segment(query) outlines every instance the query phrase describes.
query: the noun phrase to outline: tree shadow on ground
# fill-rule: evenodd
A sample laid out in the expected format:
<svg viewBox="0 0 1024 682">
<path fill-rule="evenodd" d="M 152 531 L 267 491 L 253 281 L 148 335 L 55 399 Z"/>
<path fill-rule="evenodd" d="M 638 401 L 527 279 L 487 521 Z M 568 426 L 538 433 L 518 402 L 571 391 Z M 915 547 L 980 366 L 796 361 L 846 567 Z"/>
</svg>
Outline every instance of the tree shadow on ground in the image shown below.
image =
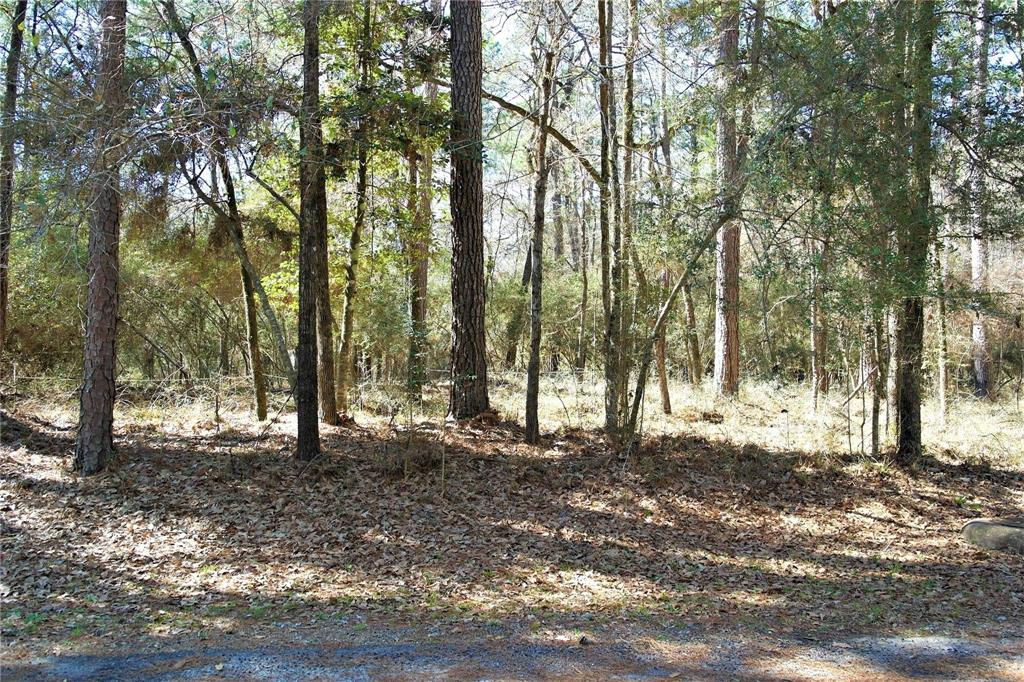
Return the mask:
<svg viewBox="0 0 1024 682">
<path fill-rule="evenodd" d="M 325 427 L 325 454 L 311 467 L 291 460 L 294 440 L 276 432 L 261 440 L 243 427 L 170 434 L 145 426 L 131 427 L 118 439 L 119 457 L 109 474 L 82 479 L 65 471 L 72 440 L 66 431 L 19 414 L 17 430 L 0 461 L 3 501 L 7 633 L 30 646 L 44 646 L 92 631 L 164 637 L 242 629 L 273 632 L 275 624 L 300 621 L 333 622 L 356 615 L 407 623 L 486 621 L 592 627 L 625 620 L 700 628 L 830 632 L 878 632 L 929 627 L 944 630 L 1014 622 L 1024 598 L 1024 561 L 1009 555 L 983 553 L 957 541 L 958 526 L 967 515 L 1007 513 L 1023 487 L 1021 473 L 964 468 L 935 461 L 915 471 L 881 470 L 680 435 L 650 440 L 631 458 L 620 458 L 594 433 L 568 432 L 551 437 L 543 449 L 525 448 L 517 425 L 494 423 L 447 429 L 425 424 L 413 431 Z M 981 507 L 964 509 L 964 496 Z"/>
</svg>

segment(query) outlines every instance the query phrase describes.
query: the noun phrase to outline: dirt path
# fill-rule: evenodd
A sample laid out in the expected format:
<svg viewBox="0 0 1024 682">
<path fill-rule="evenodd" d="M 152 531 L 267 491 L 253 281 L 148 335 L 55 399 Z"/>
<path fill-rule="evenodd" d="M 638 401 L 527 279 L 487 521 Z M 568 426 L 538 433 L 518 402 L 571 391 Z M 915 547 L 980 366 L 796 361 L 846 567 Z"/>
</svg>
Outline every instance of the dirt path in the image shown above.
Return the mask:
<svg viewBox="0 0 1024 682">
<path fill-rule="evenodd" d="M 743 638 L 710 636 L 642 637 L 629 640 L 600 636 L 535 642 L 499 637 L 472 642 L 396 643 L 394 633 L 377 633 L 370 643 L 350 645 L 218 647 L 104 655 L 68 655 L 28 659 L 3 667 L 3 680 L 43 681 L 48 680 L 493 680 L 814 680 L 1024 680 L 1024 638 L 986 639 L 935 636 L 913 637 L 860 637 L 818 642 L 808 638 Z"/>
</svg>

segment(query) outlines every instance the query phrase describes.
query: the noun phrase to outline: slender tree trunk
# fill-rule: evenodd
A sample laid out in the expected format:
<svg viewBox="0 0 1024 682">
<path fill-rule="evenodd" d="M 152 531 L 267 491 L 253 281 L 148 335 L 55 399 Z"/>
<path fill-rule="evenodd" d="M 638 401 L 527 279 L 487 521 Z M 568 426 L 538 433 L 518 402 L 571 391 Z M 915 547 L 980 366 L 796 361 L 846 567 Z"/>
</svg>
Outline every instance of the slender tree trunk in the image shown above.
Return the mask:
<svg viewBox="0 0 1024 682">
<path fill-rule="evenodd" d="M 410 394 L 417 402 L 422 400 L 422 388 L 426 381 L 426 358 L 429 249 L 430 245 L 433 219 L 433 149 L 425 144 L 410 169 L 410 175 L 416 172 L 416 205 L 413 215 L 414 238 L 411 249 L 410 278 L 411 299 L 410 303 L 411 329 L 409 344 L 408 385 Z M 437 85 L 429 81 L 424 87 L 427 100 L 432 104 L 437 98 Z M 440 14 L 441 8 L 440 0 L 432 0 L 432 10 Z"/>
<path fill-rule="evenodd" d="M 0 130 L 0 355 L 3 354 L 7 333 L 9 279 L 8 275 L 10 247 L 12 235 L 15 127 L 17 96 L 17 86 L 27 5 L 27 0 L 18 0 L 15 4 L 5 71 L 5 92 Z"/>
<path fill-rule="evenodd" d="M 886 392 L 886 368 L 883 362 L 885 339 L 882 322 L 882 317 L 877 310 L 872 309 L 870 318 L 871 366 L 874 374 L 871 380 L 871 457 L 879 457 L 879 442 L 881 438 L 882 406 L 882 400 Z"/>
<path fill-rule="evenodd" d="M 971 114 L 972 140 L 978 160 L 973 163 L 970 169 L 971 247 L 971 286 L 974 297 L 974 317 L 972 323 L 972 359 L 974 379 L 974 392 L 977 397 L 986 398 L 991 397 L 990 374 L 991 361 L 984 310 L 989 288 L 988 261 L 989 257 L 987 185 L 985 175 L 985 162 L 984 141 L 986 122 L 989 46 L 989 18 L 990 10 L 988 0 L 975 0 L 974 76 L 971 91 Z"/>
<path fill-rule="evenodd" d="M 354 309 L 358 286 L 358 268 L 361 243 L 366 220 L 368 185 L 368 157 L 369 135 L 367 120 L 370 112 L 360 113 L 360 122 L 356 133 L 357 155 L 356 207 L 349 247 L 349 259 L 345 268 L 346 282 L 343 312 L 342 336 L 338 361 L 337 406 L 341 414 L 348 415 L 350 411 L 350 392 L 353 384 L 355 368 L 354 355 Z M 373 0 L 364 0 L 362 33 L 359 59 L 360 69 L 359 90 L 365 97 L 369 88 L 371 50 L 371 17 L 373 9 Z"/>
<path fill-rule="evenodd" d="M 623 163 L 621 217 L 617 224 L 621 224 L 621 257 L 624 261 L 621 267 L 621 283 L 617 290 L 621 299 L 625 302 L 631 295 L 630 261 L 634 262 L 639 285 L 642 274 L 633 244 L 635 209 L 635 178 L 636 174 L 635 141 L 635 92 L 634 81 L 639 25 L 639 12 L 637 0 L 627 0 L 627 10 L 629 23 L 625 51 L 625 82 L 623 106 L 624 129 L 623 134 L 624 159 Z M 627 414 L 629 394 L 628 386 L 633 360 L 633 334 L 635 305 L 620 305 L 621 317 L 619 377 L 620 385 L 618 390 L 620 421 Z M 616 212 L 621 207 L 616 201 Z"/>
<path fill-rule="evenodd" d="M 230 223 L 229 235 L 239 262 L 246 308 L 248 342 L 257 416 L 261 421 L 267 417 L 266 383 L 259 346 L 258 327 L 255 298 L 259 297 L 275 343 L 279 360 L 293 385 L 295 380 L 294 371 L 283 331 L 265 289 L 245 247 L 241 217 L 238 207 L 234 183 L 227 160 L 225 145 L 226 129 L 222 120 L 212 119 L 212 157 L 223 182 L 228 206 L 226 213 L 210 196 L 206 197 L 209 205 Z M 173 0 L 165 0 L 161 3 L 165 10 L 169 24 L 186 53 L 197 89 L 203 99 L 208 99 L 207 83 L 188 31 L 180 19 Z M 201 193 L 199 183 L 190 181 L 194 188 Z"/>
<path fill-rule="evenodd" d="M 300 212 L 299 294 L 296 400 L 298 427 L 296 458 L 307 462 L 316 457 L 320 450 L 317 410 L 318 397 L 317 346 L 317 287 L 319 237 L 325 187 L 321 126 L 319 116 L 319 0 L 305 0 L 303 8 L 304 45 L 302 106 L 301 111 L 301 145 L 304 150 L 300 168 L 301 207 Z"/>
<path fill-rule="evenodd" d="M 268 413 L 267 384 L 259 342 L 258 323 L 258 317 L 255 292 L 252 279 L 245 267 L 241 266 L 240 271 L 246 320 L 246 336 L 248 348 L 249 370 L 253 385 L 254 403 L 257 419 L 261 421 L 267 419 Z M 230 229 L 235 230 L 234 225 Z"/>
<path fill-rule="evenodd" d="M 84 347 L 84 378 L 81 394 L 79 425 L 74 466 L 81 474 L 90 475 L 102 470 L 113 455 L 113 413 L 115 397 L 116 348 L 119 276 L 120 186 L 121 124 L 125 106 L 124 61 L 125 55 L 127 2 L 123 0 L 104 0 L 100 6 L 100 44 L 99 67 L 96 86 L 97 110 L 97 159 L 89 236 L 87 276 L 88 285 Z"/>
<path fill-rule="evenodd" d="M 719 46 L 719 97 L 717 130 L 718 184 L 720 209 L 726 218 L 717 238 L 716 257 L 715 377 L 715 389 L 721 395 L 732 396 L 739 391 L 739 335 L 738 331 L 740 226 L 738 220 L 738 198 L 739 172 L 735 102 L 739 73 L 738 65 L 739 7 L 738 0 L 722 0 Z"/>
<path fill-rule="evenodd" d="M 672 414 L 671 401 L 667 374 L 666 349 L 666 335 L 664 327 L 658 335 L 656 343 L 656 361 L 659 383 L 659 387 L 663 414 Z M 663 273 L 663 287 L 667 289 L 671 284 L 667 268 Z"/>
<path fill-rule="evenodd" d="M 826 264 L 828 255 L 828 241 L 811 244 L 812 270 L 811 299 L 811 377 L 814 410 L 818 410 L 819 396 L 828 393 L 829 381 L 827 369 L 827 333 L 826 314 L 824 308 L 822 280 L 827 276 Z"/>
<path fill-rule="evenodd" d="M 542 301 L 544 227 L 549 163 L 547 156 L 548 125 L 550 117 L 553 68 L 555 53 L 549 50 L 545 54 L 541 83 L 540 102 L 541 106 L 535 155 L 537 169 L 535 182 L 533 227 L 531 259 L 533 263 L 531 281 L 530 352 L 527 371 L 525 426 L 525 441 L 536 445 L 540 439 L 538 408 L 539 397 Z"/>
<path fill-rule="evenodd" d="M 610 218 L 612 195 L 618 198 L 617 162 L 615 158 L 617 149 L 615 126 L 614 88 L 611 48 L 613 21 L 613 5 L 611 0 L 598 0 L 598 14 L 600 49 L 600 69 L 601 79 L 599 89 L 602 133 L 601 138 L 601 174 L 600 211 L 602 275 L 602 298 L 605 312 L 604 349 L 605 399 L 605 430 L 614 441 L 618 439 L 620 406 L 619 391 L 621 384 L 621 310 L 622 298 L 621 211 L 617 211 L 613 227 Z"/>
<path fill-rule="evenodd" d="M 587 349 L 587 342 L 586 323 L 588 310 L 589 280 L 588 272 L 590 263 L 587 256 L 589 249 L 589 209 L 592 194 L 587 190 L 581 200 L 582 204 L 580 214 L 579 234 L 580 252 L 581 294 L 579 313 L 580 318 L 577 339 L 577 351 L 574 365 L 577 375 L 582 377 L 586 367 Z M 592 185 L 584 178 L 582 181 L 589 189 Z"/>
<path fill-rule="evenodd" d="M 896 460 L 903 465 L 915 462 L 922 454 L 921 406 L 921 374 L 923 350 L 924 306 L 920 290 L 926 278 L 930 234 L 930 203 L 932 76 L 932 52 L 936 20 L 934 0 L 917 0 L 915 27 L 916 37 L 913 54 L 913 116 L 911 128 L 912 156 L 912 173 L 911 184 L 912 214 L 900 237 L 898 253 L 907 270 L 913 289 L 904 299 L 898 335 L 897 402 L 897 439 Z"/>
<path fill-rule="evenodd" d="M 560 263 L 565 256 L 565 237 L 563 207 L 564 200 L 561 181 L 561 158 L 560 149 L 556 144 L 551 151 L 551 158 L 548 164 L 549 168 L 550 182 L 553 188 L 551 202 L 552 242 L 552 254 L 556 263 Z"/>
<path fill-rule="evenodd" d="M 480 2 L 470 1 L 451 3 L 452 130 L 451 139 L 452 175 L 450 197 L 453 228 L 451 289 L 453 305 L 450 414 L 457 419 L 473 417 L 489 409 L 484 315 L 486 300 L 484 273 L 482 126 L 481 92 L 482 88 L 482 43 Z"/>
<path fill-rule="evenodd" d="M 413 234 L 409 247 L 410 267 L 410 330 L 407 386 L 411 397 L 417 402 L 422 401 L 422 388 L 426 379 L 425 363 L 426 347 L 426 324 L 429 246 L 432 211 L 432 150 L 424 149 L 424 155 L 418 156 L 416 148 L 410 148 L 409 176 L 412 193 Z"/>
<path fill-rule="evenodd" d="M 938 333 L 937 388 L 942 424 L 946 425 L 948 414 L 948 335 L 946 289 L 948 274 L 947 258 L 945 252 L 945 240 L 940 238 L 936 235 L 934 239 L 935 261 L 937 268 L 937 299 Z"/>
</svg>

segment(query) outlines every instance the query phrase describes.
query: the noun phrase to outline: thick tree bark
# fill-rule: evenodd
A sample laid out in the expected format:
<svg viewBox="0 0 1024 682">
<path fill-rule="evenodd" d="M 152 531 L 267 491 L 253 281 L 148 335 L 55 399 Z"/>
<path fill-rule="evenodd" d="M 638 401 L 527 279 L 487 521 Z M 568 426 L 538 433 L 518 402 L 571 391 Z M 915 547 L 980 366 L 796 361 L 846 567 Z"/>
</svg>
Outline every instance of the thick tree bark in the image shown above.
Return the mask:
<svg viewBox="0 0 1024 682">
<path fill-rule="evenodd" d="M 481 7 L 477 0 L 469 0 L 451 4 L 451 24 L 452 114 L 451 151 L 452 173 L 450 197 L 453 226 L 452 235 L 452 270 L 451 283 L 453 310 L 452 329 L 450 414 L 457 419 L 473 417 L 489 409 L 484 318 L 486 299 L 484 275 L 482 113 L 481 103 L 482 63 Z"/>
<path fill-rule="evenodd" d="M 74 466 L 82 474 L 91 475 L 103 469 L 113 454 L 113 413 L 115 396 L 116 340 L 118 309 L 119 267 L 121 122 L 125 107 L 124 63 L 126 38 L 126 0 L 104 0 L 100 7 L 100 44 L 99 69 L 96 86 L 97 110 L 97 161 L 94 179 L 93 210 L 90 222 L 87 271 L 88 285 L 84 347 L 84 378 L 81 394 L 79 425 Z"/>
<path fill-rule="evenodd" d="M 974 297 L 974 317 L 972 323 L 972 359 L 974 379 L 974 392 L 977 397 L 986 398 L 990 396 L 990 370 L 991 362 L 984 308 L 989 288 L 988 259 L 989 255 L 987 186 L 984 166 L 985 160 L 984 141 L 986 120 L 989 49 L 989 19 L 990 9 L 988 0 L 975 0 L 974 76 L 971 89 L 971 136 L 977 159 L 972 165 L 970 171 L 971 239 L 971 286 Z"/>
<path fill-rule="evenodd" d="M 0 130 L 0 355 L 2 355 L 5 345 L 8 324 L 9 258 L 12 234 L 15 127 L 18 75 L 22 49 L 27 0 L 18 0 L 15 5 L 5 71 L 5 92 Z"/>
<path fill-rule="evenodd" d="M 318 455 L 320 450 L 317 407 L 318 403 L 317 336 L 317 287 L 321 224 L 327 216 L 323 215 L 325 188 L 322 135 L 319 112 L 319 26 L 320 0 L 305 0 L 303 10 L 304 47 L 303 60 L 303 88 L 300 119 L 302 156 L 300 170 L 301 205 L 300 210 L 299 293 L 296 399 L 298 429 L 296 457 L 303 461 L 310 461 Z"/>
<path fill-rule="evenodd" d="M 932 76 L 932 52 L 936 20 L 934 0 L 917 0 L 915 27 L 916 38 L 913 54 L 913 117 L 911 126 L 912 164 L 911 190 L 912 210 L 909 221 L 902 231 L 898 245 L 898 252 L 912 288 L 904 300 L 898 335 L 897 402 L 897 439 L 896 460 L 902 464 L 914 463 L 922 454 L 921 406 L 921 376 L 923 349 L 924 307 L 921 292 L 926 278 L 930 234 L 930 207 Z"/>
<path fill-rule="evenodd" d="M 535 156 L 537 170 L 535 179 L 533 229 L 531 248 L 532 273 L 531 280 L 530 350 L 527 371 L 525 422 L 525 441 L 536 445 L 540 439 L 538 408 L 539 397 L 542 300 L 544 227 L 549 165 L 547 154 L 547 125 L 550 118 L 553 68 L 555 54 L 551 51 L 546 51 L 541 80 L 540 105 L 541 123 L 538 128 Z"/>
<path fill-rule="evenodd" d="M 738 220 L 738 203 L 739 167 L 735 102 L 739 76 L 738 57 L 739 20 L 740 16 L 738 0 L 722 0 L 719 43 L 719 84 L 717 122 L 717 163 L 719 204 L 724 224 L 717 237 L 716 258 L 715 374 L 714 379 L 716 392 L 727 396 L 736 395 L 739 385 L 739 333 L 738 326 L 740 246 L 740 226 Z"/>
</svg>

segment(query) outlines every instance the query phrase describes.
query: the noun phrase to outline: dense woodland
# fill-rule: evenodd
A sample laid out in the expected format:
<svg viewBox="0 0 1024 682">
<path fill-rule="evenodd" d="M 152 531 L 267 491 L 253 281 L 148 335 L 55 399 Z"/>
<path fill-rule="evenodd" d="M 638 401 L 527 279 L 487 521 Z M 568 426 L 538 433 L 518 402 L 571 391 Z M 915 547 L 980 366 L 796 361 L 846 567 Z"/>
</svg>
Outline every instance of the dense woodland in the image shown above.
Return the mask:
<svg viewBox="0 0 1024 682">
<path fill-rule="evenodd" d="M 535 444 L 556 428 L 537 407 L 548 377 L 594 376 L 603 382 L 605 435 L 622 450 L 635 447 L 649 395 L 671 413 L 670 380 L 709 385 L 727 401 L 751 381 L 804 385 L 816 404 L 831 392 L 864 405 L 872 453 L 910 464 L 922 455 L 922 402 L 938 400 L 943 417 L 965 400 L 1019 400 L 1024 367 L 1024 214 L 1024 7 L 1015 0 L 896 0 L 889 2 L 610 0 L 575 2 L 353 0 L 344 2 L 4 1 L 6 72 L 2 143 L 2 342 L 5 376 L 71 378 L 81 389 L 76 469 L 99 472 L 113 455 L 114 401 L 128 387 L 182 392 L 222 379 L 244 377 L 253 419 L 266 420 L 280 399 L 293 398 L 298 417 L 296 456 L 309 461 L 320 453 L 319 424 L 348 423 L 369 385 L 387 393 L 400 411 L 419 411 L 439 390 L 457 421 L 488 413 L 493 381 L 525 376 L 525 441 Z"/>
</svg>

